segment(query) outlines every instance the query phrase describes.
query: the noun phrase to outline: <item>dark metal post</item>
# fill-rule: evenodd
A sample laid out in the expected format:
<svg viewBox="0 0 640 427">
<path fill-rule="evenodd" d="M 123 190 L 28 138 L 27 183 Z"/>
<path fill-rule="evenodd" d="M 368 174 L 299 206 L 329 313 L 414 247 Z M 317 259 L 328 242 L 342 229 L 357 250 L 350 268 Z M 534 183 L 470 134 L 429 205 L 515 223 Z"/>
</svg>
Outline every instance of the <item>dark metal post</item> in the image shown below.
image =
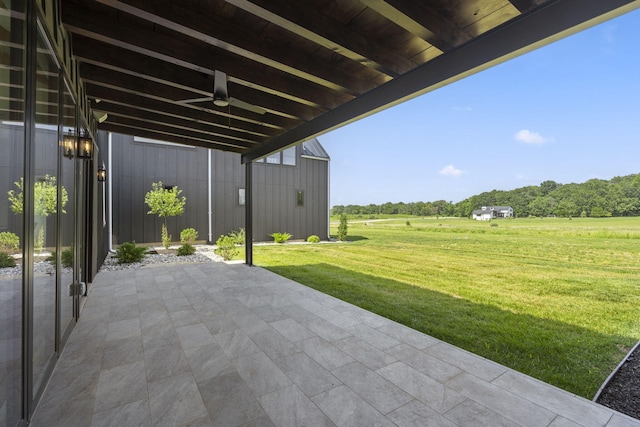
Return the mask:
<svg viewBox="0 0 640 427">
<path fill-rule="evenodd" d="M 253 248 L 252 244 L 253 240 L 253 211 L 252 207 L 253 203 L 252 188 L 252 174 L 253 162 L 247 162 L 245 165 L 245 237 L 245 263 L 249 266 L 253 266 Z"/>
</svg>

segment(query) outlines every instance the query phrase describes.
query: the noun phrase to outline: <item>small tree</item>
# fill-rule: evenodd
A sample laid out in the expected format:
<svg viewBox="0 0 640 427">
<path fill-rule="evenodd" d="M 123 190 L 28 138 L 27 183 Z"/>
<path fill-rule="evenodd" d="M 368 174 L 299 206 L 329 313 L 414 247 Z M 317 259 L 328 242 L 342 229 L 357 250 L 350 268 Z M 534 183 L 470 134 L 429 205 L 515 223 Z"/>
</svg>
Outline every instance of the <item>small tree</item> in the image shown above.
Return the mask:
<svg viewBox="0 0 640 427">
<path fill-rule="evenodd" d="M 340 215 L 340 222 L 338 228 L 338 232 L 337 237 L 339 241 L 345 241 L 347 236 L 347 231 L 348 227 L 347 220 L 347 215 L 343 213 L 343 214 Z"/>
<path fill-rule="evenodd" d="M 145 196 L 145 203 L 149 206 L 150 210 L 147 214 L 153 214 L 163 218 L 163 223 L 161 233 L 163 246 L 168 249 L 171 242 L 171 235 L 168 234 L 167 227 L 167 217 L 181 215 L 184 211 L 184 207 L 186 203 L 186 197 L 180 195 L 182 191 L 176 186 L 169 188 L 164 188 L 162 181 L 152 183 L 152 189 Z"/>
</svg>

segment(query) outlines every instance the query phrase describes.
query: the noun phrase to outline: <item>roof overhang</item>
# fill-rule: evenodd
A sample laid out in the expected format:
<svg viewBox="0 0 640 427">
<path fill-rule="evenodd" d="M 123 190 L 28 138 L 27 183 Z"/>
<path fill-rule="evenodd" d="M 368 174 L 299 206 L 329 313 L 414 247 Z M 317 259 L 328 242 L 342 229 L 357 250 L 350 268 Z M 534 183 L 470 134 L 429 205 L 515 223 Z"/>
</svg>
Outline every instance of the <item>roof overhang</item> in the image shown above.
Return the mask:
<svg viewBox="0 0 640 427">
<path fill-rule="evenodd" d="M 310 2 L 293 2 L 285 0 L 215 0 L 204 2 L 193 0 L 62 0 L 62 23 L 72 35 L 73 49 L 91 106 L 107 116 L 98 129 L 240 153 L 244 163 L 301 142 L 423 94 L 544 45 L 640 7 L 640 0 L 436 0 L 428 2 L 409 0 L 321 0 Z M 229 106 L 217 106 L 212 103 L 215 70 L 226 73 Z"/>
</svg>

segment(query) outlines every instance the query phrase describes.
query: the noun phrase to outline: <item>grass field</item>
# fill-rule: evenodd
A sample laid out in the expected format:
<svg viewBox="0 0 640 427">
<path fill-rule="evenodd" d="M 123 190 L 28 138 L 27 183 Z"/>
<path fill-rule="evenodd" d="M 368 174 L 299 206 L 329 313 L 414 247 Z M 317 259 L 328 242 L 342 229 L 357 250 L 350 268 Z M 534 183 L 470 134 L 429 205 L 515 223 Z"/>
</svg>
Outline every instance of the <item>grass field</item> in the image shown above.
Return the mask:
<svg viewBox="0 0 640 427">
<path fill-rule="evenodd" d="M 254 248 L 254 262 L 275 272 L 495 361 L 587 398 L 592 398 L 604 380 L 640 337 L 640 218 L 574 219 L 513 219 L 484 222 L 465 219 L 404 218 L 376 221 L 355 218 L 349 222 L 349 242 L 333 244 L 260 246 Z"/>
</svg>

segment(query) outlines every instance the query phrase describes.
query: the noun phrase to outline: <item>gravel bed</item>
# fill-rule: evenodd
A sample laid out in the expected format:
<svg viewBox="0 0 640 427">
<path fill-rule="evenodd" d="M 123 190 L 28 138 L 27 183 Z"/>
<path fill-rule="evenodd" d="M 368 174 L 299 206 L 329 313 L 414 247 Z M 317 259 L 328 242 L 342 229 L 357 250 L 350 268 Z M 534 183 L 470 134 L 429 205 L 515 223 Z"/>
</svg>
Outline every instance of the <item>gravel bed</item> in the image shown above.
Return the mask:
<svg viewBox="0 0 640 427">
<path fill-rule="evenodd" d="M 163 248 L 149 248 L 152 250 L 161 252 L 157 253 L 146 254 L 142 262 L 138 263 L 124 264 L 119 264 L 117 259 L 113 257 L 114 254 L 109 253 L 99 271 L 112 271 L 128 269 L 137 269 L 148 265 L 168 263 L 186 263 L 219 262 L 224 260 L 219 256 L 214 253 L 215 246 L 205 245 L 196 245 L 196 254 L 185 256 L 178 256 L 174 253 L 164 253 Z M 53 274 L 54 269 L 51 263 L 46 261 L 34 262 L 34 272 L 37 274 Z M 17 260 L 18 264 L 14 267 L 8 268 L 0 268 L 0 277 L 8 277 L 21 276 L 22 270 L 21 261 Z M 70 272 L 71 269 L 64 268 L 65 272 Z M 173 251 L 178 247 L 172 247 Z"/>
<path fill-rule="evenodd" d="M 111 271 L 145 267 L 147 265 L 170 263 L 190 263 L 213 262 L 223 261 L 223 258 L 214 253 L 215 246 L 205 245 L 196 245 L 196 251 L 193 255 L 177 256 L 175 253 L 178 247 L 171 247 L 172 252 L 168 253 L 162 248 L 148 248 L 152 253 L 147 253 L 141 263 L 119 264 L 117 259 L 113 257 L 115 254 L 108 254 L 99 271 Z"/>
<path fill-rule="evenodd" d="M 627 359 L 598 396 L 597 403 L 615 410 L 635 418 L 640 419 L 640 346 L 637 346 Z"/>
<path fill-rule="evenodd" d="M 34 274 L 53 274 L 55 269 L 53 265 L 47 261 L 41 261 L 37 262 L 34 262 Z M 22 276 L 22 265 L 18 260 L 16 267 L 6 268 L 0 268 L 0 277 L 5 277 Z M 72 269 L 62 268 L 66 272 L 70 272 Z"/>
</svg>

